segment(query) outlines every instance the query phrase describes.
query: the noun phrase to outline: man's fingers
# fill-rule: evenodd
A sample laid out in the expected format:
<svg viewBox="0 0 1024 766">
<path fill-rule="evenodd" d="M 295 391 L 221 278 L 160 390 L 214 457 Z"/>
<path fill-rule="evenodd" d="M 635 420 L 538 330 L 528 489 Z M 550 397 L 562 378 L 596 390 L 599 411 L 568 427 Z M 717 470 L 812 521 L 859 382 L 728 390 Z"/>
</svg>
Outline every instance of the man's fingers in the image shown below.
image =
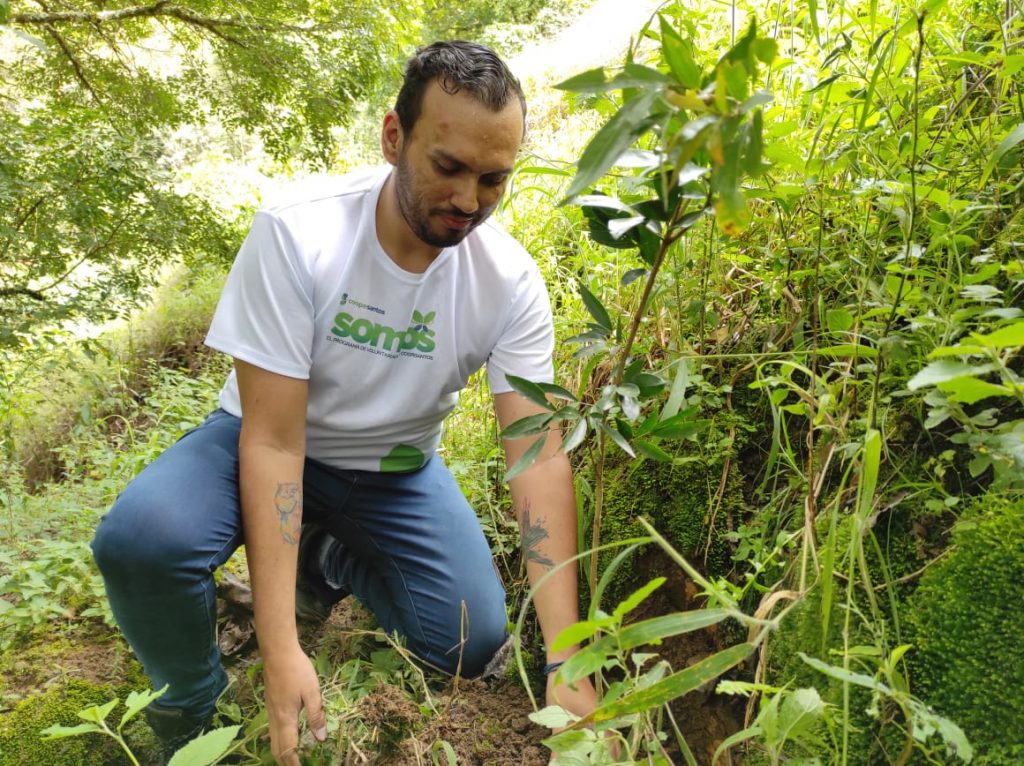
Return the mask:
<svg viewBox="0 0 1024 766">
<path fill-rule="evenodd" d="M 318 741 L 323 741 L 327 738 L 326 721 L 325 714 L 323 709 L 322 696 L 318 687 L 315 694 L 311 699 L 304 700 L 304 705 L 306 712 L 307 725 L 310 730 Z"/>
<path fill-rule="evenodd" d="M 270 728 L 271 740 L 271 750 L 276 762 L 280 766 L 300 766 L 298 751 L 298 720 L 292 716 L 271 716 Z"/>
</svg>

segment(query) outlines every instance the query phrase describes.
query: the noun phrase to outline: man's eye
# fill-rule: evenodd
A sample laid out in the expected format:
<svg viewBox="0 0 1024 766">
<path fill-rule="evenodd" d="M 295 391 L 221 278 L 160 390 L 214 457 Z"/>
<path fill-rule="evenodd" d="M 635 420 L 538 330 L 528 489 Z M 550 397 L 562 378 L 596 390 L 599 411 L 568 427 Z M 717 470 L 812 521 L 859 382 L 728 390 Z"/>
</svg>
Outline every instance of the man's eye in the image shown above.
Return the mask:
<svg viewBox="0 0 1024 766">
<path fill-rule="evenodd" d="M 486 176 L 482 177 L 481 182 L 485 185 L 491 187 L 497 187 L 504 183 L 507 179 L 507 175 L 499 175 L 495 176 Z"/>
<path fill-rule="evenodd" d="M 452 175 L 456 172 L 456 168 L 439 163 L 435 162 L 435 166 L 440 173 L 444 175 Z"/>
</svg>

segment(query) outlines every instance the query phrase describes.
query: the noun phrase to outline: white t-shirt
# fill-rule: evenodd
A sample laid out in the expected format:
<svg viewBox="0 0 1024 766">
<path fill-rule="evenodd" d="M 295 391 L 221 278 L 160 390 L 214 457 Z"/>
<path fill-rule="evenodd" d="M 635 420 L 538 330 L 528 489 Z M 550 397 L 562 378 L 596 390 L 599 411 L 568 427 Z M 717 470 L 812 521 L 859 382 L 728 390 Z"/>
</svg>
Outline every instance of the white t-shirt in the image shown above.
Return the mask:
<svg viewBox="0 0 1024 766">
<path fill-rule="evenodd" d="M 309 381 L 307 420 L 307 456 L 337 467 L 378 471 L 408 471 L 420 467 L 437 449 L 444 420 L 471 374 L 485 363 L 492 394 L 511 391 L 506 373 L 543 383 L 552 381 L 553 330 L 548 296 L 536 263 L 518 243 L 488 219 L 456 246 L 444 249 L 424 273 L 410 273 L 397 266 L 378 243 L 375 218 L 376 204 L 389 167 L 366 173 L 300 183 L 288 198 L 259 210 L 230 273 L 205 342 L 209 346 L 268 371 Z M 220 406 L 234 415 L 242 415 L 235 372 L 231 373 L 220 395 Z"/>
</svg>

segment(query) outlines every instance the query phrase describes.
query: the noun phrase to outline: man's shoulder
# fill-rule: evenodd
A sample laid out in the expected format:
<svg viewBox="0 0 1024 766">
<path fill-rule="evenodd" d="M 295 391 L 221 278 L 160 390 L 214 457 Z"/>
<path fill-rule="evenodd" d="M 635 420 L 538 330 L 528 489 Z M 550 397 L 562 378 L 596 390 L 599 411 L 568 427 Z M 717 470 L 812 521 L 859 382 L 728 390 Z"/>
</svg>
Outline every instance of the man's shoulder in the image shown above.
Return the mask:
<svg viewBox="0 0 1024 766">
<path fill-rule="evenodd" d="M 261 212 L 280 217 L 300 214 L 307 210 L 315 212 L 322 208 L 343 203 L 347 200 L 360 200 L 382 182 L 389 170 L 388 165 L 357 170 L 343 175 L 318 174 L 291 182 L 261 206 Z"/>
</svg>

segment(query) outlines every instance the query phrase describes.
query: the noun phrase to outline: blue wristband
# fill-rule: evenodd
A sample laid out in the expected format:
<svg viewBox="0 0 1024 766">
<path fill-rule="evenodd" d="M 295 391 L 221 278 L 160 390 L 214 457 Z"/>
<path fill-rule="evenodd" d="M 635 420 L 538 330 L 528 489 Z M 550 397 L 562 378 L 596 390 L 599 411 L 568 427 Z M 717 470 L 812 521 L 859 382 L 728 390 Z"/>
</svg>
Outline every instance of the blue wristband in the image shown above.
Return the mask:
<svg viewBox="0 0 1024 766">
<path fill-rule="evenodd" d="M 557 661 L 546 664 L 543 671 L 546 676 L 551 674 L 557 671 L 564 663 L 564 661 Z"/>
</svg>

